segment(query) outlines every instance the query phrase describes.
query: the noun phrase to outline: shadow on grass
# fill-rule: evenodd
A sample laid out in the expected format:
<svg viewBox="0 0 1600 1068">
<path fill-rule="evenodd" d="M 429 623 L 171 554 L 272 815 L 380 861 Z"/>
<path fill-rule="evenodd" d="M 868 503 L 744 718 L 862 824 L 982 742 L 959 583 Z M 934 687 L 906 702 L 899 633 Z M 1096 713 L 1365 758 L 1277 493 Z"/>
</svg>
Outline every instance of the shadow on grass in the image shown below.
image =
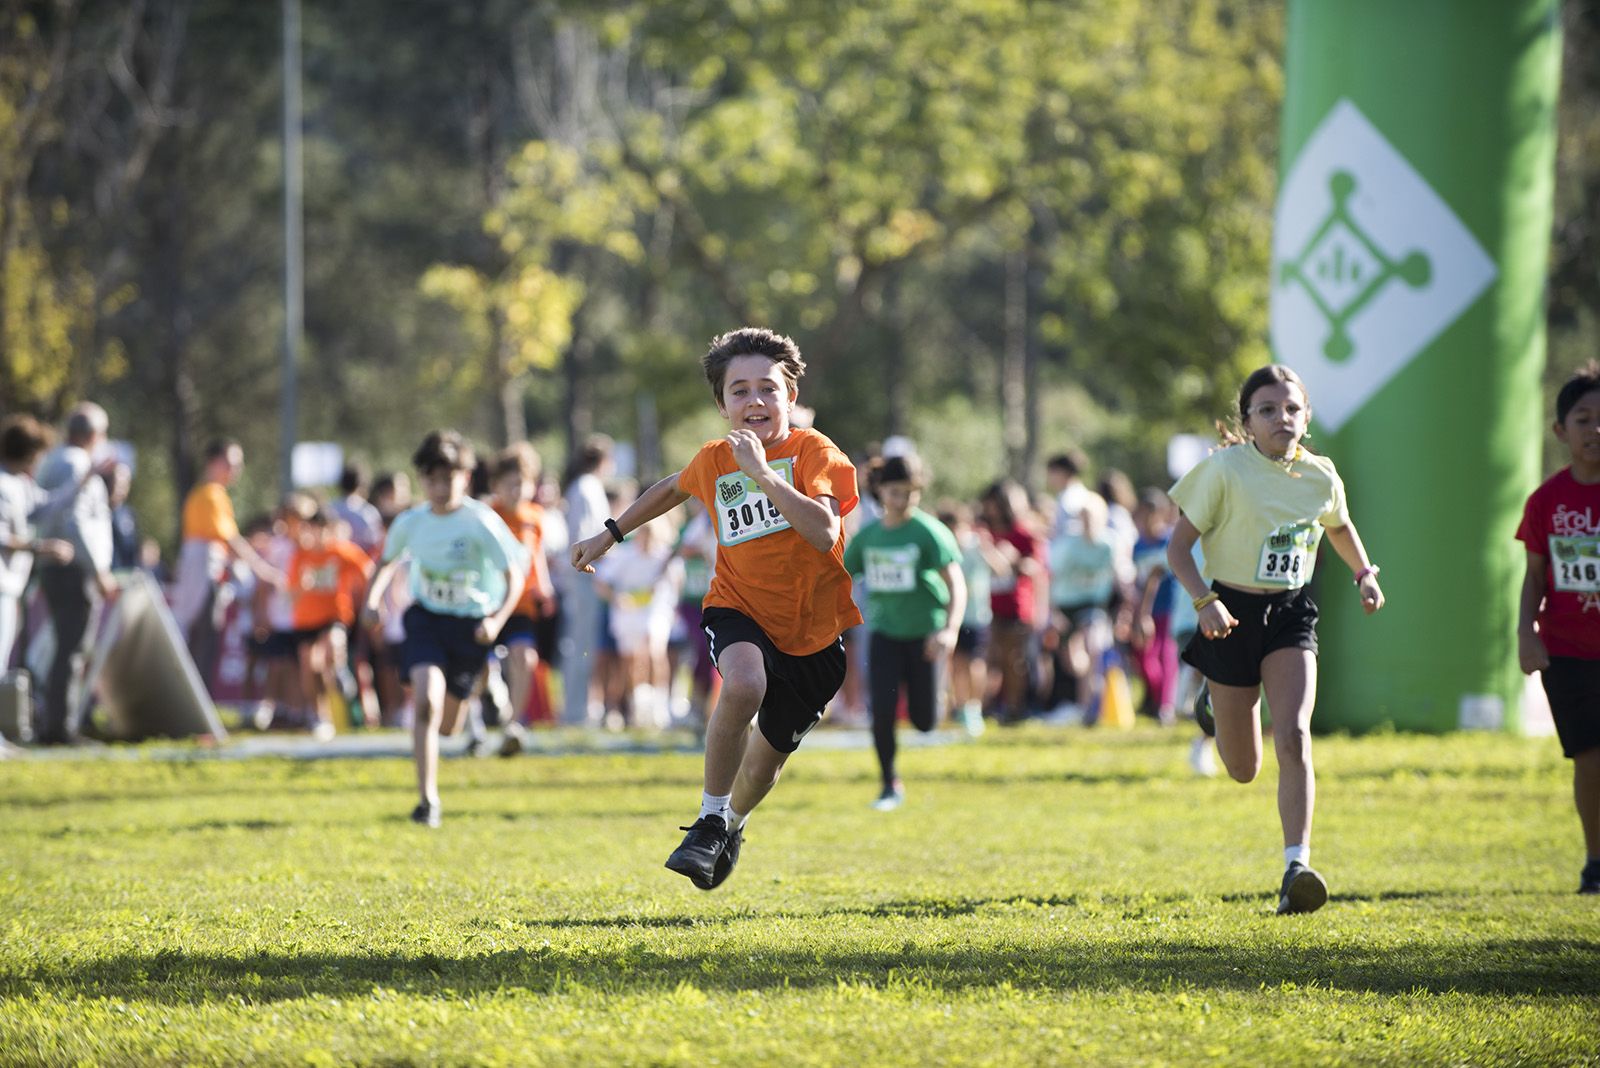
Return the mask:
<svg viewBox="0 0 1600 1068">
<path fill-rule="evenodd" d="M 125 954 L 83 963 L 54 964 L 0 977 L 0 998 L 108 998 L 163 1004 L 216 1003 L 236 998 L 258 1003 L 313 997 L 360 998 L 379 988 L 418 997 L 463 996 L 520 990 L 540 994 L 669 992 L 686 983 L 711 991 L 825 989 L 842 983 L 878 987 L 913 985 L 954 992 L 999 986 L 1042 991 L 1211 989 L 1244 992 L 1286 984 L 1385 995 L 1458 992 L 1479 995 L 1563 998 L 1592 996 L 1600 966 L 1600 942 L 1590 940 L 1494 939 L 1462 944 L 1367 947 L 1351 945 L 1277 945 L 1268 950 L 1224 942 L 1181 939 L 1097 946 L 1055 936 L 1019 944 L 861 948 L 844 935 L 803 947 L 772 948 L 747 942 L 705 948 L 690 930 L 722 928 L 729 918 L 661 917 L 566 923 L 687 930 L 680 946 L 667 950 L 636 944 L 599 950 L 585 945 L 519 948 L 461 957 L 372 953 Z M 772 919 L 750 911 L 744 919 Z"/>
</svg>

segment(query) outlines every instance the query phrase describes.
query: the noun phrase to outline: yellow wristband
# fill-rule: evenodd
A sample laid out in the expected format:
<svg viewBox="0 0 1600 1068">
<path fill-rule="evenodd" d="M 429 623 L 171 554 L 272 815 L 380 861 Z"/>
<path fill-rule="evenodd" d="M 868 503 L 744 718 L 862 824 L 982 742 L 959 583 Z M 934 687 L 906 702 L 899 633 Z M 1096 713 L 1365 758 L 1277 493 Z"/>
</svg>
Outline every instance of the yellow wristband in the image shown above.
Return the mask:
<svg viewBox="0 0 1600 1068">
<path fill-rule="evenodd" d="M 1201 597 L 1193 599 L 1193 606 L 1196 611 L 1201 610 L 1208 605 L 1221 599 L 1219 593 L 1212 591 Z"/>
</svg>

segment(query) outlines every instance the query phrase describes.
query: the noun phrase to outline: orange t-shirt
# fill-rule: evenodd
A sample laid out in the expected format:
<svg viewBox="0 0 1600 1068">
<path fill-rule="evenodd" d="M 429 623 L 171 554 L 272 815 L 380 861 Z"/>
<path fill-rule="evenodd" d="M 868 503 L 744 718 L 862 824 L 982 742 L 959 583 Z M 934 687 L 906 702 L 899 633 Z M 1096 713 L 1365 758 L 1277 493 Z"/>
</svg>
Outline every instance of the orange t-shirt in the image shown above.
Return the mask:
<svg viewBox="0 0 1600 1068">
<path fill-rule="evenodd" d="M 288 569 L 289 592 L 293 600 L 292 626 L 297 630 L 322 628 L 337 621 L 349 625 L 355 621 L 357 597 L 373 570 L 372 560 L 355 543 L 334 540 L 321 549 L 297 547 L 291 557 Z"/>
<path fill-rule="evenodd" d="M 492 509 L 506 524 L 516 539 L 529 553 L 530 561 L 538 560 L 542 551 L 542 507 L 530 501 L 520 501 L 509 508 L 497 498 Z M 537 570 L 531 562 L 522 594 L 512 614 L 537 617 L 540 597 L 536 584 Z"/>
<path fill-rule="evenodd" d="M 851 598 L 851 580 L 843 565 L 843 536 L 826 552 L 819 551 L 794 530 L 755 482 L 741 473 L 725 440 L 707 442 L 678 476 L 678 488 L 702 501 L 716 524 L 719 545 L 710 588 L 703 605 L 731 608 L 753 619 L 781 651 L 796 656 L 815 654 L 863 619 Z M 842 517 L 858 504 L 855 469 L 846 455 L 824 435 L 812 429 L 795 429 L 782 443 L 767 449 L 767 463 L 809 498 L 831 496 L 838 501 Z"/>
<path fill-rule="evenodd" d="M 182 516 L 182 539 L 187 540 L 199 540 L 226 543 L 239 535 L 233 507 L 225 486 L 216 482 L 202 482 L 192 489 L 185 501 Z"/>
</svg>

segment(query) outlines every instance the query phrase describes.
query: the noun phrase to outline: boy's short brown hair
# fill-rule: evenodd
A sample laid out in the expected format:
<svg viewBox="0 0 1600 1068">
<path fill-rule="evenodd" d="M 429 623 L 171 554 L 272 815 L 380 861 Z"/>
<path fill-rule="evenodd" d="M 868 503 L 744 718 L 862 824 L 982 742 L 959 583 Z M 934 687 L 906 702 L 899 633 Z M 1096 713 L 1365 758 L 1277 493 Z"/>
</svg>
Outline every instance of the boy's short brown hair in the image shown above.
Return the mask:
<svg viewBox="0 0 1600 1068">
<path fill-rule="evenodd" d="M 8 417 L 0 425 L 0 460 L 12 463 L 28 463 L 50 446 L 53 436 L 51 430 L 26 413 Z"/>
<path fill-rule="evenodd" d="M 530 443 L 521 442 L 512 445 L 498 453 L 490 466 L 490 479 L 497 481 L 514 473 L 519 474 L 524 481 L 537 481 L 541 465 L 540 458 L 536 450 Z"/>
<path fill-rule="evenodd" d="M 765 328 L 746 327 L 726 333 L 714 338 L 703 361 L 703 367 L 715 399 L 720 403 L 728 364 L 738 356 L 755 355 L 766 357 L 775 364 L 792 390 L 805 372 L 805 364 L 798 347 L 792 339 Z"/>
<path fill-rule="evenodd" d="M 472 447 L 465 437 L 455 430 L 445 429 L 430 432 L 412 456 L 413 466 L 422 474 L 442 468 L 454 471 L 471 471 L 476 466 L 475 455 Z"/>
</svg>

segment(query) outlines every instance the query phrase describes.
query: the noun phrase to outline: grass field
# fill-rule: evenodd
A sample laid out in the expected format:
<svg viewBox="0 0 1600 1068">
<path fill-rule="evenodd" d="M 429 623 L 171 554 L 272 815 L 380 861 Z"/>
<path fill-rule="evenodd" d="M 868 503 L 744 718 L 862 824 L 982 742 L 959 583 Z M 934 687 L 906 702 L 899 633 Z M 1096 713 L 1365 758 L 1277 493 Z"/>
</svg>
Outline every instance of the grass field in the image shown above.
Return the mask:
<svg viewBox="0 0 1600 1068">
<path fill-rule="evenodd" d="M 0 765 L 0 1063 L 549 1064 L 1600 1064 L 1600 900 L 1574 894 L 1582 859 L 1568 775 L 1555 743 L 1481 735 L 1317 740 L 1320 795 L 1314 863 L 1329 879 L 1332 901 L 1314 916 L 1273 916 L 1280 850 L 1271 765 L 1252 786 L 1193 778 L 1184 761 L 1185 737 L 1149 729 L 1125 735 L 1027 728 L 904 755 L 910 803 L 890 815 L 868 810 L 877 785 L 870 752 L 803 751 L 751 827 L 740 868 L 721 891 L 703 894 L 660 866 L 698 802 L 700 758 L 689 754 L 452 760 L 443 767 L 444 827 L 432 832 L 407 824 L 411 770 L 405 761 L 21 761 Z"/>
</svg>

